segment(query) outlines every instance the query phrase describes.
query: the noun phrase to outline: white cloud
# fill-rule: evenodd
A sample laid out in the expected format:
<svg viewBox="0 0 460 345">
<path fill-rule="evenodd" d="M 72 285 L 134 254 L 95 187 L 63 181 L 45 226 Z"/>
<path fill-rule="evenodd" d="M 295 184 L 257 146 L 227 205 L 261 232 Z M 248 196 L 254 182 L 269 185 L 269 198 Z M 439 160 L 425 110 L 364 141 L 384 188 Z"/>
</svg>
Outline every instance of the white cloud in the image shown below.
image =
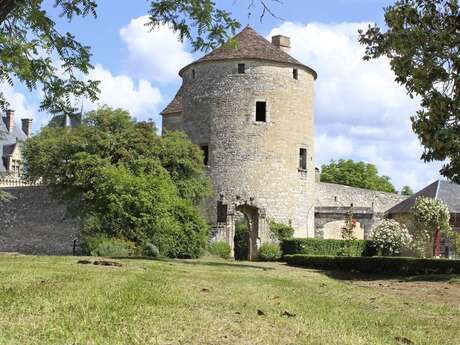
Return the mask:
<svg viewBox="0 0 460 345">
<path fill-rule="evenodd" d="M 305 25 L 287 22 L 273 29 L 269 36 L 280 34 L 291 36 L 292 55 L 318 72 L 318 78 L 315 85 L 316 101 L 316 140 L 317 166 L 326 163 L 331 159 L 348 158 L 366 161 L 377 165 L 380 173 L 390 176 L 397 188 L 409 183 L 416 190 L 438 178 L 439 163 L 426 164 L 420 161 L 421 147 L 412 131 L 409 117 L 414 114 L 418 107 L 418 101 L 410 99 L 407 95 L 405 89 L 394 81 L 395 77 L 390 68 L 388 60 L 384 58 L 367 62 L 363 61 L 364 49 L 358 42 L 358 29 L 367 27 L 368 23 L 341 23 L 333 24 L 311 23 Z"/>
<path fill-rule="evenodd" d="M 148 20 L 148 16 L 142 16 L 131 20 L 128 25 L 120 29 L 120 35 L 128 50 L 130 67 L 135 73 L 145 76 L 152 80 L 160 82 L 173 82 L 179 80 L 178 71 L 193 60 L 192 55 L 186 51 L 184 44 L 179 41 L 177 35 L 168 26 L 162 25 L 151 30 L 145 24 Z"/>
<path fill-rule="evenodd" d="M 162 99 L 161 93 L 159 89 L 152 86 L 151 83 L 143 79 L 135 81 L 130 77 L 126 75 L 114 75 L 109 71 L 105 69 L 102 65 L 96 65 L 94 69 L 90 73 L 88 78 L 100 81 L 100 91 L 99 99 L 95 104 L 85 103 L 85 110 L 90 110 L 102 105 L 108 105 L 115 108 L 122 108 L 128 110 L 130 114 L 138 119 L 144 119 L 153 118 L 158 112 L 158 107 Z"/>
</svg>

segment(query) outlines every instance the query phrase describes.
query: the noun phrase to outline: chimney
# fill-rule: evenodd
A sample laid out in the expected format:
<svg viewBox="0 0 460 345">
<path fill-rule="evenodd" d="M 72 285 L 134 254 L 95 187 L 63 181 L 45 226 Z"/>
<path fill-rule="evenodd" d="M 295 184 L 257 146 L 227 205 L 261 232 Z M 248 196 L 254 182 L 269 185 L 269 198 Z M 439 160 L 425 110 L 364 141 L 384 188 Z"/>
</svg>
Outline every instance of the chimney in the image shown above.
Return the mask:
<svg viewBox="0 0 460 345">
<path fill-rule="evenodd" d="M 22 130 L 27 137 L 28 138 L 31 136 L 32 132 L 32 119 L 26 118 L 22 119 L 21 118 L 22 126 Z"/>
<path fill-rule="evenodd" d="M 14 110 L 8 109 L 10 110 L 6 110 L 6 125 L 8 132 L 8 133 L 12 133 L 14 125 Z"/>
<path fill-rule="evenodd" d="M 287 53 L 289 53 L 291 47 L 290 42 L 290 38 L 286 36 L 280 35 L 276 35 L 278 36 L 272 36 L 272 44 L 281 49 Z"/>
</svg>

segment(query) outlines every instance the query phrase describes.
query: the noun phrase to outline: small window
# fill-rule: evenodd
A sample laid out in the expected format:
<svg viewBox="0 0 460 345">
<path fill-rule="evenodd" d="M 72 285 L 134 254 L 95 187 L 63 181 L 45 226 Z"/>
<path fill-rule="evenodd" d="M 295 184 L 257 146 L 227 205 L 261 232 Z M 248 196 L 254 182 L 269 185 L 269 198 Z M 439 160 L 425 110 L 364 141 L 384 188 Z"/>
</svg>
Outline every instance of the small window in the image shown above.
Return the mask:
<svg viewBox="0 0 460 345">
<path fill-rule="evenodd" d="M 259 122 L 266 122 L 266 102 L 262 101 L 257 101 L 256 104 L 256 121 Z"/>
<path fill-rule="evenodd" d="M 192 69 L 192 79 L 195 79 L 196 75 L 196 73 L 195 69 Z"/>
<path fill-rule="evenodd" d="M 238 64 L 238 73 L 240 74 L 244 74 L 245 72 L 245 64 Z"/>
<path fill-rule="evenodd" d="M 298 80 L 298 69 L 293 69 L 293 78 L 297 80 Z"/>
<path fill-rule="evenodd" d="M 203 163 L 206 167 L 208 165 L 209 157 L 209 149 L 208 145 L 202 145 L 201 148 L 203 152 Z"/>
<path fill-rule="evenodd" d="M 307 168 L 307 150 L 304 148 L 300 148 L 299 153 L 299 169 L 304 170 L 308 169 Z"/>
<path fill-rule="evenodd" d="M 217 222 L 220 223 L 226 223 L 227 221 L 227 205 L 225 205 L 221 202 L 223 201 L 218 201 L 217 204 Z"/>
</svg>

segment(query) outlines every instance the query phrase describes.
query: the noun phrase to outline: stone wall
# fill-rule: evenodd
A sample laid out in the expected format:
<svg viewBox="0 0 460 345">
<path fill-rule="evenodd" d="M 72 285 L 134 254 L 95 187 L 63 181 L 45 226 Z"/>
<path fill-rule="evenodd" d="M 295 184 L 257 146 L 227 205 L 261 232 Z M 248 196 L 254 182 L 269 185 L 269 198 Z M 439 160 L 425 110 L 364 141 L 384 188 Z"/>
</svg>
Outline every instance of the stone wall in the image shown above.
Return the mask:
<svg viewBox="0 0 460 345">
<path fill-rule="evenodd" d="M 368 238 L 373 226 L 384 218 L 385 212 L 398 203 L 406 199 L 407 196 L 346 186 L 332 183 L 317 182 L 316 187 L 315 228 L 315 237 L 325 238 L 338 233 L 341 226 L 343 226 L 346 215 L 352 204 L 354 213 L 353 218 L 357 220 L 360 224 L 360 235 L 362 230 L 364 240 Z"/>
<path fill-rule="evenodd" d="M 51 199 L 44 187 L 18 187 L 16 188 L 2 188 L 2 191 L 6 191 L 13 196 L 13 199 L 7 202 L 0 202 L 0 252 L 17 252 L 28 254 L 67 255 L 73 253 L 73 240 L 79 238 L 79 223 L 66 216 L 65 208 Z"/>
</svg>

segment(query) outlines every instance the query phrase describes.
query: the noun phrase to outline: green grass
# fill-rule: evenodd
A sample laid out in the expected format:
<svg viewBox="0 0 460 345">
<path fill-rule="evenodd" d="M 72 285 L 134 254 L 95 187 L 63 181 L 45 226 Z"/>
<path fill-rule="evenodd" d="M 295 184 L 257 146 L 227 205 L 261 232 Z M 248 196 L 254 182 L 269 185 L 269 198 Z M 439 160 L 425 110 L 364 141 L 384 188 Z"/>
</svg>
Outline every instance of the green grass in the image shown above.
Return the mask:
<svg viewBox="0 0 460 345">
<path fill-rule="evenodd" d="M 366 280 L 349 277 L 332 278 L 322 273 L 304 269 L 288 267 L 278 263 L 233 263 L 217 259 L 182 261 L 119 260 L 125 267 L 119 268 L 76 264 L 79 258 L 71 257 L 0 257 L 0 344 L 198 344 L 202 345 L 221 344 L 283 344 L 354 344 L 406 344 L 395 339 L 405 337 L 414 344 L 460 344 L 460 280 L 456 277 L 422 279 L 390 280 Z M 297 315 L 293 317 L 281 316 L 284 311 Z M 257 315 L 260 309 L 265 315 Z"/>
</svg>

